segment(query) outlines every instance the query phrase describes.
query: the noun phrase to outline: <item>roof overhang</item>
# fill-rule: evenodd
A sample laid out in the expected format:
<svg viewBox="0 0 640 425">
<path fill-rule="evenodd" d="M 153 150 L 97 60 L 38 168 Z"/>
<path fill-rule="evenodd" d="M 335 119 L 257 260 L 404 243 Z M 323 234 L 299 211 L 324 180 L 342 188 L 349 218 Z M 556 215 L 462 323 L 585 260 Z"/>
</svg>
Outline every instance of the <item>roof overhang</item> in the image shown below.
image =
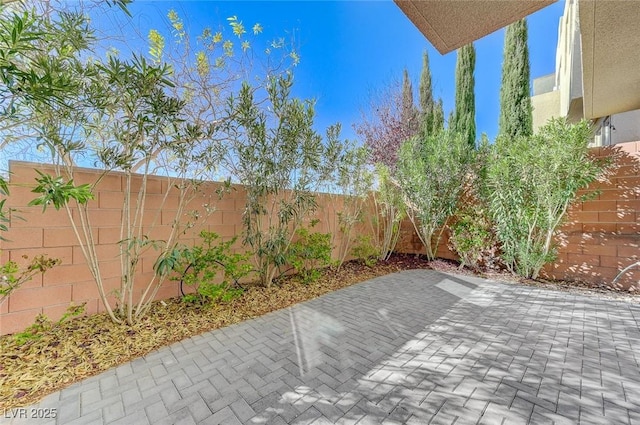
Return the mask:
<svg viewBox="0 0 640 425">
<path fill-rule="evenodd" d="M 640 34 L 637 29 L 640 18 L 640 6 L 637 0 L 624 0 L 614 1 L 591 0 L 579 2 L 580 27 L 582 47 L 583 90 L 584 114 L 586 118 L 596 118 L 636 109 L 640 109 Z"/>
<path fill-rule="evenodd" d="M 472 42 L 529 15 L 534 12 L 553 3 L 558 0 L 393 0 L 400 8 L 441 54 L 445 54 Z"/>
</svg>

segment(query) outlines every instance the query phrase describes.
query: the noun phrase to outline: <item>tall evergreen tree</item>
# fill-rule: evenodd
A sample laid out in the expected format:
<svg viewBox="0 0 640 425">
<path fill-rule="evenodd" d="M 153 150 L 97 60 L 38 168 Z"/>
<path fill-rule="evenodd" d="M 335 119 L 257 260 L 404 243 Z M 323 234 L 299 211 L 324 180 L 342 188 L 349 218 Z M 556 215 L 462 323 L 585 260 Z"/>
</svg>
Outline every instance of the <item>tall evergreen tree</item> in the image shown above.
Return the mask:
<svg viewBox="0 0 640 425">
<path fill-rule="evenodd" d="M 475 109 L 475 83 L 474 79 L 475 63 L 475 49 L 472 42 L 459 49 L 457 53 L 456 72 L 455 103 L 455 109 L 452 126 L 453 130 L 461 134 L 471 147 L 475 148 L 476 136 Z"/>
<path fill-rule="evenodd" d="M 420 80 L 419 89 L 419 128 L 425 135 L 430 134 L 436 134 L 444 130 L 444 116 L 443 103 L 440 97 L 438 101 L 434 101 L 432 81 L 427 50 L 426 50 L 423 54 L 423 63 Z"/>
<path fill-rule="evenodd" d="M 443 101 L 440 97 L 435 104 L 433 110 L 433 115 L 431 127 L 430 131 L 433 133 L 437 133 L 444 130 L 444 114 Z"/>
<path fill-rule="evenodd" d="M 523 19 L 507 26 L 505 38 L 500 101 L 499 134 L 510 138 L 522 135 L 527 136 L 533 133 L 532 107 L 530 97 L 530 67 L 527 40 L 527 21 Z"/>
<path fill-rule="evenodd" d="M 420 119 L 422 127 L 430 131 L 433 125 L 434 102 L 432 88 L 432 79 L 429 64 L 429 60 L 427 51 L 424 51 L 423 56 L 423 63 L 420 80 L 419 87 Z"/>
<path fill-rule="evenodd" d="M 449 113 L 447 124 L 449 129 L 452 130 L 455 128 L 455 115 L 454 110 L 451 110 Z"/>
<path fill-rule="evenodd" d="M 418 112 L 414 105 L 413 92 L 412 83 L 411 83 L 407 69 L 405 68 L 403 73 L 402 94 L 401 117 L 403 124 L 409 128 L 411 133 L 416 133 L 418 126 Z"/>
</svg>

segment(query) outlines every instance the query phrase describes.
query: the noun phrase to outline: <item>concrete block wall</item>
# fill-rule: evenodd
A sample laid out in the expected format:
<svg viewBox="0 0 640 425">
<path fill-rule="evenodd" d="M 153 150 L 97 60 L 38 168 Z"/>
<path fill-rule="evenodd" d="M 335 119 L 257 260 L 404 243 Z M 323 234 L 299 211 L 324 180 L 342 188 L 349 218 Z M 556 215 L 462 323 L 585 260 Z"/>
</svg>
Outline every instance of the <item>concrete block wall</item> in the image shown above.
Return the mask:
<svg viewBox="0 0 640 425">
<path fill-rule="evenodd" d="M 12 260 L 24 265 L 34 256 L 42 254 L 61 260 L 61 264 L 25 283 L 0 304 L 0 335 L 20 331 L 33 322 L 37 314 L 43 313 L 52 320 L 58 320 L 71 304 L 86 303 L 87 315 L 105 310 L 99 298 L 97 288 L 71 226 L 67 212 L 49 207 L 43 213 L 41 207 L 27 207 L 28 202 L 38 196 L 30 191 L 37 175 L 33 168 L 52 173 L 51 166 L 20 162 L 10 162 L 10 195 L 7 200 L 7 207 L 18 209 L 11 215 L 10 228 L 5 237 L 9 240 L 0 242 L 2 261 Z M 89 202 L 89 216 L 93 227 L 101 274 L 108 292 L 119 288 L 121 272 L 118 242 L 121 238 L 120 229 L 125 180 L 121 174 L 113 173 L 106 176 L 95 189 L 95 199 Z M 201 189 L 201 193 L 187 205 L 186 211 L 198 211 L 202 218 L 181 237 L 181 242 L 190 245 L 199 239 L 198 234 L 202 229 L 218 233 L 225 240 L 241 232 L 240 218 L 246 195 L 242 187 L 237 187 L 220 201 L 215 193 L 216 183 L 207 183 Z M 166 177 L 150 177 L 147 186 L 147 213 L 143 219 L 143 230 L 151 238 L 166 239 L 177 213 L 178 198 L 174 190 L 165 197 L 170 183 Z M 136 295 L 140 296 L 146 285 L 154 276 L 153 268 L 158 252 L 151 248 L 141 259 L 136 277 Z M 166 280 L 158 291 L 157 300 L 180 295 L 177 282 Z M 98 174 L 96 170 L 79 170 L 75 177 L 75 184 L 94 182 Z M 208 218 L 203 203 L 215 206 L 215 211 Z M 138 193 L 140 179 L 134 179 L 131 193 Z M 77 217 L 78 211 L 72 210 L 71 214 Z"/>
<path fill-rule="evenodd" d="M 86 314 L 92 314 L 104 311 L 97 288 L 71 226 L 67 212 L 49 207 L 43 213 L 41 207 L 27 207 L 28 203 L 38 195 L 31 192 L 37 174 L 34 169 L 53 174 L 53 168 L 47 165 L 12 161 L 10 165 L 10 195 L 7 199 L 7 207 L 18 209 L 11 218 L 9 231 L 4 235 L 9 241 L 0 241 L 0 253 L 3 261 L 12 260 L 24 265 L 33 257 L 42 254 L 61 260 L 61 264 L 27 282 L 0 304 L 0 335 L 18 332 L 30 325 L 38 314 L 44 314 L 53 321 L 59 319 L 71 304 L 86 303 Z M 120 229 L 125 180 L 122 174 L 112 172 L 102 180 L 95 190 L 95 199 L 89 202 L 89 213 L 96 240 L 101 272 L 108 292 L 119 288 L 121 272 L 118 243 L 121 239 Z M 219 199 L 216 190 L 220 185 L 216 183 L 205 183 L 186 208 L 186 212 L 197 211 L 201 217 L 180 239 L 181 244 L 191 245 L 198 242 L 201 229 L 219 234 L 225 241 L 242 233 L 242 215 L 246 201 L 246 192 L 243 186 L 233 185 L 231 192 Z M 143 219 L 143 232 L 153 239 L 166 240 L 177 214 L 178 198 L 174 190 L 167 195 L 172 183 L 168 178 L 152 176 L 147 183 L 146 213 Z M 341 239 L 336 216 L 343 206 L 340 196 L 320 194 L 318 198 L 319 207 L 316 216 L 320 221 L 313 231 L 334 234 L 333 243 L 337 248 Z M 154 275 L 153 268 L 158 252 L 151 249 L 142 257 L 136 277 L 136 289 L 138 297 Z M 179 296 L 179 283 L 168 279 L 159 289 L 156 300 Z M 95 182 L 98 170 L 80 169 L 75 174 L 75 184 Z M 136 194 L 140 186 L 140 178 L 133 180 L 131 192 Z M 204 203 L 216 208 L 213 213 L 207 214 Z M 239 239 L 234 248 L 238 251 L 244 251 Z M 78 211 L 72 210 L 71 214 L 77 217 Z M 181 220 L 189 220 L 186 213 Z"/>
<path fill-rule="evenodd" d="M 568 213 L 568 220 L 558 236 L 559 252 L 558 260 L 544 269 L 546 276 L 556 279 L 572 280 L 577 279 L 597 283 L 610 284 L 621 269 L 640 260 L 640 142 L 629 142 L 610 146 L 592 148 L 592 154 L 600 159 L 609 158 L 614 168 L 606 181 L 596 182 L 587 191 L 596 190 L 598 195 L 588 200 L 575 204 Z M 640 290 L 640 269 L 634 269 L 617 282 L 618 289 Z"/>
<path fill-rule="evenodd" d="M 596 196 L 582 202 L 575 203 L 569 211 L 566 223 L 562 226 L 556 239 L 559 248 L 557 260 L 543 269 L 543 277 L 562 280 L 579 280 L 601 284 L 610 284 L 621 269 L 640 260 L 640 142 L 630 142 L 606 147 L 591 148 L 591 153 L 594 157 L 611 160 L 612 171 L 605 181 L 594 182 L 587 190 L 581 192 L 580 195 L 595 191 L 599 192 Z M 406 220 L 402 225 L 402 234 L 397 248 L 398 252 L 413 253 L 424 253 L 424 249 L 410 222 Z M 619 280 L 617 285 L 620 290 L 640 290 L 640 269 L 634 269 Z M 438 257 L 457 260 L 457 255 L 447 248 L 447 235 L 445 231 L 438 249 Z"/>
<path fill-rule="evenodd" d="M 36 174 L 34 168 L 51 172 L 51 166 L 20 162 L 10 162 L 11 193 L 6 206 L 20 210 L 11 216 L 10 229 L 5 236 L 10 240 L 0 243 L 1 261 L 12 260 L 22 264 L 37 255 L 43 254 L 60 259 L 62 263 L 45 274 L 36 276 L 0 304 L 0 335 L 20 331 L 33 322 L 37 314 L 43 313 L 53 320 L 60 318 L 71 304 L 86 303 L 86 311 L 90 314 L 103 311 L 94 282 L 72 229 L 66 211 L 50 207 L 43 213 L 42 208 L 25 206 L 36 196 L 31 192 Z M 560 247 L 558 260 L 544 269 L 546 277 L 569 280 L 578 279 L 608 284 L 620 269 L 640 259 L 640 141 L 593 149 L 594 156 L 613 158 L 616 168 L 607 182 L 597 182 L 590 187 L 600 191 L 597 197 L 574 205 L 558 237 Z M 121 274 L 117 243 L 120 239 L 121 208 L 123 200 L 124 180 L 121 174 L 114 173 L 105 177 L 97 188 L 95 199 L 90 202 L 90 215 L 94 229 L 102 275 L 109 290 L 118 288 Z M 207 183 L 185 210 L 198 210 L 203 218 L 180 239 L 182 243 L 191 244 L 199 240 L 198 233 L 203 229 L 218 233 L 225 239 L 242 233 L 242 213 L 247 197 L 243 187 L 235 185 L 231 193 L 218 200 L 214 190 L 219 187 L 214 183 Z M 165 177 L 150 177 L 147 203 L 149 214 L 145 215 L 142 225 L 152 238 L 164 239 L 176 216 L 177 196 L 170 194 L 164 199 L 170 184 Z M 341 239 L 337 214 L 343 207 L 343 200 L 337 195 L 319 194 L 316 218 L 321 221 L 312 231 L 333 233 L 334 259 Z M 424 250 L 410 222 L 406 220 L 403 224 L 397 252 L 420 253 Z M 138 272 L 138 291 L 142 291 L 143 284 L 153 277 L 153 268 L 157 255 L 151 250 L 142 259 Z M 166 281 L 159 290 L 158 300 L 180 295 L 176 281 Z M 620 288 L 627 289 L 640 283 L 640 271 L 634 271 L 621 280 Z M 78 172 L 75 183 L 94 181 L 98 171 L 85 169 Z M 440 258 L 456 259 L 456 255 L 447 248 L 446 231 L 437 252 Z M 356 235 L 373 230 L 365 226 L 360 226 L 353 231 Z M 215 211 L 207 216 L 204 203 L 215 206 Z M 136 191 L 140 181 L 133 183 L 132 190 Z M 242 249 L 238 241 L 235 249 Z"/>
</svg>

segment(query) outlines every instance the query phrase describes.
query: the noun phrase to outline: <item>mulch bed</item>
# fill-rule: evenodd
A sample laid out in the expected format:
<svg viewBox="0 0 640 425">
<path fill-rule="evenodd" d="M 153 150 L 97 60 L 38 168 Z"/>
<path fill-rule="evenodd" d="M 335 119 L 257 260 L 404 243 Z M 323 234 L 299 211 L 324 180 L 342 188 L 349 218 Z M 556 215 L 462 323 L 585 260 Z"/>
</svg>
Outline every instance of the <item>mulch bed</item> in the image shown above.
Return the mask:
<svg viewBox="0 0 640 425">
<path fill-rule="evenodd" d="M 328 269 L 324 271 L 321 278 L 311 284 L 302 284 L 294 277 L 289 277 L 269 288 L 250 286 L 240 298 L 229 302 L 206 307 L 183 302 L 178 298 L 157 302 L 143 319 L 133 326 L 113 324 L 106 314 L 80 317 L 55 325 L 49 326 L 21 344 L 11 335 L 0 337 L 0 410 L 28 405 L 36 402 L 46 395 L 81 380 L 180 340 L 264 314 L 376 277 L 404 270 L 427 268 L 451 273 L 474 274 L 470 271 L 458 269 L 457 263 L 444 260 L 429 261 L 414 255 L 394 255 L 390 260 L 368 267 L 358 262 L 347 262 L 339 271 Z M 496 280 L 589 293 L 612 294 L 605 288 L 590 287 L 585 283 L 548 282 L 517 279 L 501 272 L 481 275 Z M 623 297 L 637 302 L 640 298 L 627 294 Z"/>
</svg>

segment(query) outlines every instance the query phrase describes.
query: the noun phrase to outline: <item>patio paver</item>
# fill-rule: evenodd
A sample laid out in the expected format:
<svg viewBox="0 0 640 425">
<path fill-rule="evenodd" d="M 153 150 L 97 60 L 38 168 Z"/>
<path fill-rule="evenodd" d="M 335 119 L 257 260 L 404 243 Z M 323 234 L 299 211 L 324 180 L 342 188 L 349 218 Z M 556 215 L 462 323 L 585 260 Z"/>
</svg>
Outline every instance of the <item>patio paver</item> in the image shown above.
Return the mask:
<svg viewBox="0 0 640 425">
<path fill-rule="evenodd" d="M 640 355 L 640 305 L 514 285 L 507 285 L 471 277 L 450 275 L 428 270 L 414 270 L 377 278 L 265 316 L 188 339 L 58 391 L 26 410 L 57 408 L 57 419 L 9 419 L 6 411 L 0 423 L 77 424 L 385 424 L 608 423 L 640 423 L 640 371 L 637 360 Z"/>
</svg>

